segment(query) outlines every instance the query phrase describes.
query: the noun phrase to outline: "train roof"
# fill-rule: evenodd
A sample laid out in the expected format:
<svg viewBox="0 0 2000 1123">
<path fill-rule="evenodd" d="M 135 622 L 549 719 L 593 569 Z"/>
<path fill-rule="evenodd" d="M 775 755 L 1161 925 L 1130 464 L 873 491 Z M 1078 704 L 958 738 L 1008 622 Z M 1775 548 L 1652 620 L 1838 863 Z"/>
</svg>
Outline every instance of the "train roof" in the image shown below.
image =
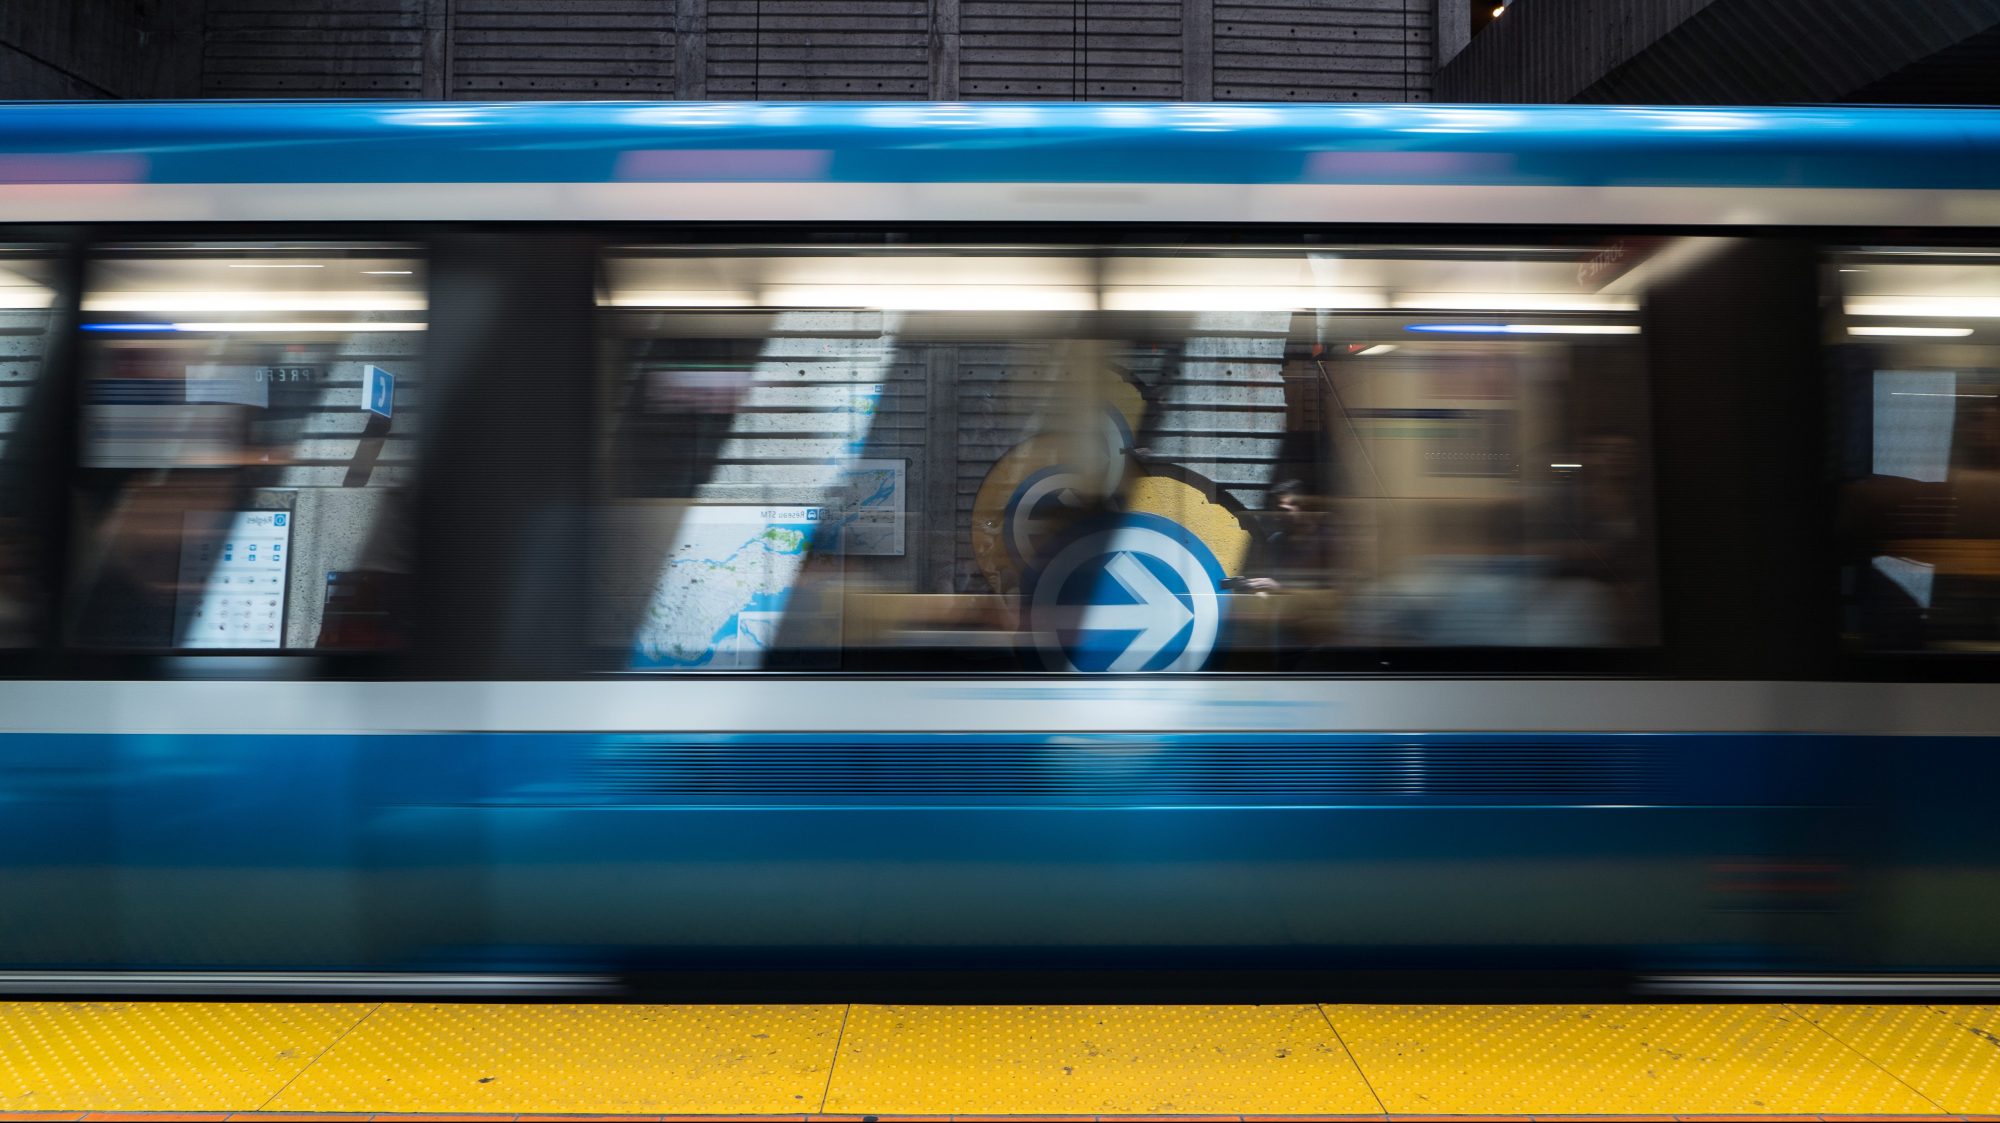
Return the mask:
<svg viewBox="0 0 2000 1123">
<path fill-rule="evenodd" d="M 1966 190 L 2000 189 L 2000 110 L 1928 108 L 1742 108 L 1267 104 L 610 102 L 579 103 L 239 102 L 0 103 L 0 185 L 111 183 L 171 184 L 827 183 L 1384 185 Z"/>
</svg>

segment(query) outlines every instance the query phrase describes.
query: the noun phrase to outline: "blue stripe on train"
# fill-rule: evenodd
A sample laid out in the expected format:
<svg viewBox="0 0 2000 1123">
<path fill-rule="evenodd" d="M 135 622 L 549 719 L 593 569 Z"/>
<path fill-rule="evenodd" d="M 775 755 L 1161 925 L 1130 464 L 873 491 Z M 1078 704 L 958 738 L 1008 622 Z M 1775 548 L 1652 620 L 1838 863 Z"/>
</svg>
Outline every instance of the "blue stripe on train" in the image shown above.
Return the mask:
<svg viewBox="0 0 2000 1123">
<path fill-rule="evenodd" d="M 521 732 L 375 735 L 0 734 L 0 966 L 467 968 L 721 963 L 955 965 L 1006 958 L 1039 964 L 1396 965 L 1427 956 L 1464 967 L 1552 960 L 1627 968 L 1818 965 L 1985 968 L 2000 962 L 2000 898 L 1991 893 L 2000 842 L 1990 829 L 2000 738 L 1673 734 L 602 734 Z M 1850 936 L 1876 941 L 1815 951 Z"/>
<path fill-rule="evenodd" d="M 1333 184 L 1968 189 L 2000 188 L 2000 112 L 1965 109 L 1699 108 L 1018 104 L 547 103 L 475 104 L 218 102 L 0 105 L 0 184 L 95 182 L 212 183 L 745 181 Z"/>
</svg>

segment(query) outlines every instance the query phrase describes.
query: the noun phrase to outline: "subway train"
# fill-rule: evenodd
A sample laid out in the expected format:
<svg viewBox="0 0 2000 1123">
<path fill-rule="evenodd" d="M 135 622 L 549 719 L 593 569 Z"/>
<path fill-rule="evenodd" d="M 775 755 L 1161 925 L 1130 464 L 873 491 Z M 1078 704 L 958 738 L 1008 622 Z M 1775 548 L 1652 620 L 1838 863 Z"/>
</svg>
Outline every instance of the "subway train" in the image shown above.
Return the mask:
<svg viewBox="0 0 2000 1123">
<path fill-rule="evenodd" d="M 1440 993 L 1975 996 L 2000 991 L 2000 348 L 2000 111 L 1347 105 L 219 102 L 0 105 L 0 993 L 302 994 L 945 993 Z"/>
</svg>

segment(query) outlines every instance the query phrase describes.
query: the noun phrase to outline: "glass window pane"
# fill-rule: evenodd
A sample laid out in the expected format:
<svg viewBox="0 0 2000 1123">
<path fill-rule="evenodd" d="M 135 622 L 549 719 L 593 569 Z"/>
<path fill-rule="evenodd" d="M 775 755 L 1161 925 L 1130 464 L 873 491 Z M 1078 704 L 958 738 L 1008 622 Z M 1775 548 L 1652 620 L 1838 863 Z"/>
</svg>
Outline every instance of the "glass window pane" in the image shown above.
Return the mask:
<svg viewBox="0 0 2000 1123">
<path fill-rule="evenodd" d="M 605 293 L 615 337 L 601 643 L 614 661 L 637 669 L 871 668 L 1105 672 L 1305 669 L 1361 664 L 1382 648 L 1646 647 L 1656 638 L 1638 269 L 1603 265 L 1601 247 L 1094 248 L 1038 246 L 732 247 L 626 249 L 608 260 Z"/>
<path fill-rule="evenodd" d="M 40 579 L 44 559 L 32 512 L 38 490 L 46 485 L 36 474 L 38 424 L 50 411 L 40 407 L 49 389 L 43 378 L 43 360 L 47 350 L 55 295 L 55 263 L 49 251 L 32 247 L 0 246 L 0 648 L 16 648 L 30 645 L 47 609 Z"/>
<path fill-rule="evenodd" d="M 1851 649 L 1882 652 L 1985 653 L 2000 651 L 2000 334 L 1991 325 L 2000 319 L 2000 250 L 1872 248 L 1835 252 L 1827 261 L 1826 291 L 1838 294 L 1839 307 L 1829 323 L 1839 417 L 1840 516 L 1844 639 Z"/>
<path fill-rule="evenodd" d="M 84 408 L 79 519 L 85 543 L 75 580 L 82 594 L 72 633 L 75 643 L 96 648 L 245 650 L 384 647 L 396 643 L 407 581 L 407 482 L 420 415 L 426 300 L 421 261 L 409 247 L 342 245 L 176 245 L 112 247 L 91 261 L 83 305 Z"/>
</svg>

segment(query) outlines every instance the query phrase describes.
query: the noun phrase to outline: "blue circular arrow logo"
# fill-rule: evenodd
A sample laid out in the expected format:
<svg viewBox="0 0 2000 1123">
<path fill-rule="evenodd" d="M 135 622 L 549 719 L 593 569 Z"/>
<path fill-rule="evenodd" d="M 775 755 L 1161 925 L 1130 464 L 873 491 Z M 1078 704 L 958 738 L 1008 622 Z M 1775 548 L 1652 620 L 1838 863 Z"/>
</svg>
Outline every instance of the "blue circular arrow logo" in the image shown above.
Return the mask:
<svg viewBox="0 0 2000 1123">
<path fill-rule="evenodd" d="M 1211 656 L 1219 638 L 1225 601 L 1221 594 L 1224 571 L 1212 552 L 1194 533 L 1162 516 L 1127 512 L 1079 526 L 1054 549 L 1047 564 L 1030 576 L 1027 586 L 1029 624 L 1042 662 L 1054 669 L 1101 673 L 1198 670 Z"/>
</svg>

